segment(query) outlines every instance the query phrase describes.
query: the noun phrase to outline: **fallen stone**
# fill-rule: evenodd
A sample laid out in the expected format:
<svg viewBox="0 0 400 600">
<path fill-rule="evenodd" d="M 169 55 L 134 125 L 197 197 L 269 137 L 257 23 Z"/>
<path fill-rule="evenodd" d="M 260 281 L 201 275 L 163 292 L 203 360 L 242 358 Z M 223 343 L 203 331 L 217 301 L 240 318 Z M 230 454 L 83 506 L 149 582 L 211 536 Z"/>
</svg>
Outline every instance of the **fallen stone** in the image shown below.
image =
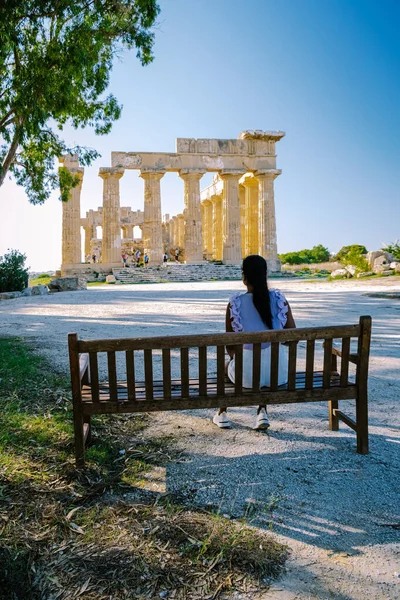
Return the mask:
<svg viewBox="0 0 400 600">
<path fill-rule="evenodd" d="M 49 288 L 45 285 L 36 285 L 31 288 L 32 290 L 32 295 L 47 295 L 49 292 Z"/>
<path fill-rule="evenodd" d="M 356 272 L 357 272 L 357 268 L 353 265 L 349 265 L 345 267 L 345 269 L 351 276 L 355 276 Z"/>
<path fill-rule="evenodd" d="M 22 292 L 14 291 L 16 292 L 4 292 L 0 293 L 0 300 L 7 300 L 16 298 L 22 296 Z"/>
<path fill-rule="evenodd" d="M 386 269 L 380 272 L 381 277 L 382 276 L 390 276 L 394 274 L 394 271 L 391 269 Z"/>
<path fill-rule="evenodd" d="M 332 272 L 331 275 L 332 278 L 345 277 L 347 277 L 351 274 L 345 269 L 337 269 Z"/>
<path fill-rule="evenodd" d="M 117 283 L 116 282 L 116 277 L 113 275 L 107 275 L 106 278 L 106 283 L 113 284 Z"/>
<path fill-rule="evenodd" d="M 22 291 L 22 296 L 26 297 L 31 296 L 32 296 L 32 288 L 28 288 L 30 287 L 26 288 Z"/>
<path fill-rule="evenodd" d="M 395 261 L 390 263 L 390 267 L 392 270 L 393 268 L 396 273 L 400 272 L 400 262 Z"/>
<path fill-rule="evenodd" d="M 372 276 L 375 274 L 371 271 L 367 272 L 362 272 L 357 274 L 357 278 L 360 278 Z"/>
<path fill-rule="evenodd" d="M 83 290 L 87 289 L 87 284 L 85 279 L 77 277 L 66 277 L 62 278 L 57 278 L 53 280 L 49 283 L 49 289 L 52 291 L 72 291 Z"/>
</svg>

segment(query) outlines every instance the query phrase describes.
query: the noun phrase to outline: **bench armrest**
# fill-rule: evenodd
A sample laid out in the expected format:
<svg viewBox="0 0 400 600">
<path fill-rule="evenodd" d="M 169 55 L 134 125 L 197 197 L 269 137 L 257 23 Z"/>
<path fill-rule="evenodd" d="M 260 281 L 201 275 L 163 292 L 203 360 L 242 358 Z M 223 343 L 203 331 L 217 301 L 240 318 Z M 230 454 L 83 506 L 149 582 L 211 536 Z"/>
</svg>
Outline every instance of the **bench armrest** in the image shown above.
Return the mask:
<svg viewBox="0 0 400 600">
<path fill-rule="evenodd" d="M 80 355 L 79 359 L 79 363 L 80 381 L 81 379 L 81 382 L 89 368 L 89 355 L 88 353 L 84 353 Z"/>
<path fill-rule="evenodd" d="M 359 363 L 359 358 L 357 354 L 349 354 L 349 359 L 348 357 L 349 362 L 354 363 L 352 364 L 358 365 Z M 332 354 L 341 358 L 342 358 L 342 351 L 337 348 L 338 347 L 333 346 L 332 349 Z"/>
</svg>

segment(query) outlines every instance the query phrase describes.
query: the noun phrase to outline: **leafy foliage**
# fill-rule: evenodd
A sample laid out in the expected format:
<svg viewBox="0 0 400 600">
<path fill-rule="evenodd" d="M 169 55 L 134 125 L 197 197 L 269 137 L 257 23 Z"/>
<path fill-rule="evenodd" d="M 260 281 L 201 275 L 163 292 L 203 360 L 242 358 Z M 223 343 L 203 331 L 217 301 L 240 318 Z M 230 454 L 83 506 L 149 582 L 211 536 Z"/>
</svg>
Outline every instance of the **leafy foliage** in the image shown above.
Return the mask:
<svg viewBox="0 0 400 600">
<path fill-rule="evenodd" d="M 279 254 L 279 259 L 284 263 L 292 265 L 303 264 L 308 264 L 325 262 L 329 261 L 330 257 L 329 249 L 320 244 L 320 245 L 315 246 L 311 249 L 306 249 L 296 252 L 292 252 L 284 254 Z"/>
<path fill-rule="evenodd" d="M 83 167 L 99 156 L 95 150 L 84 147 L 69 147 L 58 134 L 67 123 L 75 128 L 91 126 L 97 134 L 107 134 L 121 113 L 121 107 L 113 95 L 103 96 L 108 86 L 114 57 L 123 50 L 136 48 L 138 60 L 145 66 L 153 60 L 152 50 L 154 35 L 151 30 L 160 11 L 156 0 L 48 0 L 39 2 L 35 0 L 4 0 L 0 5 L 0 187 L 9 172 L 26 191 L 32 204 L 42 203 L 47 199 L 52 189 L 61 186 L 63 200 L 67 199 L 69 190 L 78 184 L 78 179 L 62 168 L 60 176 L 55 168 L 55 159 L 64 154 L 76 154 Z"/>
<path fill-rule="evenodd" d="M 25 267 L 26 255 L 16 250 L 10 250 L 4 256 L 0 256 L 0 292 L 22 291 L 27 286 L 28 280 L 28 268 Z"/>
<path fill-rule="evenodd" d="M 343 260 L 350 252 L 353 256 L 358 255 L 367 254 L 367 250 L 365 246 L 356 244 L 355 244 L 347 246 L 343 246 L 339 251 L 334 257 L 334 259 L 340 262 L 343 262 Z M 344 264 L 348 264 L 350 263 L 346 263 Z"/>
<path fill-rule="evenodd" d="M 357 268 L 357 272 L 369 272 L 369 265 L 363 253 L 358 250 L 357 247 L 353 247 L 350 251 L 343 255 L 340 261 L 344 266 L 349 266 L 351 265 Z"/>
<path fill-rule="evenodd" d="M 390 253 L 394 256 L 396 260 L 400 260 L 400 240 L 396 240 L 395 242 L 387 244 L 382 249 L 382 250 Z"/>
</svg>

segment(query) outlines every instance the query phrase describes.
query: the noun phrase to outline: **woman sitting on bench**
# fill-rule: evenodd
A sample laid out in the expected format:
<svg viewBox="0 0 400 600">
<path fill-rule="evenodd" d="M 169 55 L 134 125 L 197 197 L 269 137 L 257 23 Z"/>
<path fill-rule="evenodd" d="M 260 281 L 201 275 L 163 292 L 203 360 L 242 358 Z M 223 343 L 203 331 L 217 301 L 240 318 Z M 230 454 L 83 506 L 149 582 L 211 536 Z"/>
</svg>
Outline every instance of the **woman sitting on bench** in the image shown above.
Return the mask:
<svg viewBox="0 0 400 600">
<path fill-rule="evenodd" d="M 226 332 L 249 332 L 296 327 L 289 304 L 282 293 L 277 290 L 269 290 L 267 283 L 267 264 L 265 259 L 258 255 L 251 255 L 244 259 L 242 268 L 244 284 L 247 288 L 247 292 L 234 294 L 229 300 L 226 313 Z M 262 344 L 261 361 L 260 387 L 270 386 L 270 367 L 271 351 L 270 344 Z M 243 388 L 252 388 L 252 344 L 243 345 Z M 288 355 L 286 346 L 280 345 L 279 350 L 279 361 L 278 386 L 287 383 L 288 361 Z M 267 415 L 266 406 L 258 406 L 255 429 L 267 429 L 270 425 Z M 231 428 L 231 423 L 228 417 L 226 408 L 221 408 L 212 420 L 219 428 Z M 235 358 L 233 348 L 227 347 L 227 351 L 231 358 L 227 366 L 227 373 L 230 381 L 235 382 Z"/>
</svg>

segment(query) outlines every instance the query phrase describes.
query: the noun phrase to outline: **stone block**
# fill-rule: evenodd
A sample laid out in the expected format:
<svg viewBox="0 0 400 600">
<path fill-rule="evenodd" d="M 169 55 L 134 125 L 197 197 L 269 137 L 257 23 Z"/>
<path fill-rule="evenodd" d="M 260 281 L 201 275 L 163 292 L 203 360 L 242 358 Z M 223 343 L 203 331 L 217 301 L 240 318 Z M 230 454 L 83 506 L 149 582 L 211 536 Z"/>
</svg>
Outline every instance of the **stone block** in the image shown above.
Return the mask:
<svg viewBox="0 0 400 600">
<path fill-rule="evenodd" d="M 371 271 L 367 272 L 362 272 L 357 274 L 357 278 L 361 278 L 371 276 L 372 276 L 375 274 Z"/>
<path fill-rule="evenodd" d="M 32 295 L 47 295 L 49 292 L 49 288 L 45 285 L 36 285 L 31 288 L 32 290 Z"/>
<path fill-rule="evenodd" d="M 16 298 L 22 296 L 22 292 L 15 291 L 13 292 L 4 292 L 0 293 L 0 300 L 7 300 Z"/>
<path fill-rule="evenodd" d="M 394 261 L 390 263 L 390 267 L 392 270 L 393 268 L 396 273 L 400 273 L 400 262 Z"/>
<path fill-rule="evenodd" d="M 49 284 L 49 289 L 52 291 L 74 291 L 87 289 L 86 281 L 84 278 L 74 277 L 64 277 L 62 278 L 57 278 L 52 280 Z"/>
<path fill-rule="evenodd" d="M 32 288 L 28 288 L 30 287 L 26 288 L 25 288 L 22 293 L 22 296 L 27 297 L 32 296 Z"/>
<path fill-rule="evenodd" d="M 349 277 L 350 275 L 346 269 L 336 269 L 331 273 L 331 277 L 333 278 L 340 277 Z"/>
<path fill-rule="evenodd" d="M 106 278 L 106 283 L 111 284 L 115 284 L 116 282 L 116 277 L 113 275 L 107 275 Z"/>
<path fill-rule="evenodd" d="M 357 268 L 353 265 L 349 265 L 345 267 L 345 270 L 353 277 L 354 277 L 357 271 Z"/>
</svg>

